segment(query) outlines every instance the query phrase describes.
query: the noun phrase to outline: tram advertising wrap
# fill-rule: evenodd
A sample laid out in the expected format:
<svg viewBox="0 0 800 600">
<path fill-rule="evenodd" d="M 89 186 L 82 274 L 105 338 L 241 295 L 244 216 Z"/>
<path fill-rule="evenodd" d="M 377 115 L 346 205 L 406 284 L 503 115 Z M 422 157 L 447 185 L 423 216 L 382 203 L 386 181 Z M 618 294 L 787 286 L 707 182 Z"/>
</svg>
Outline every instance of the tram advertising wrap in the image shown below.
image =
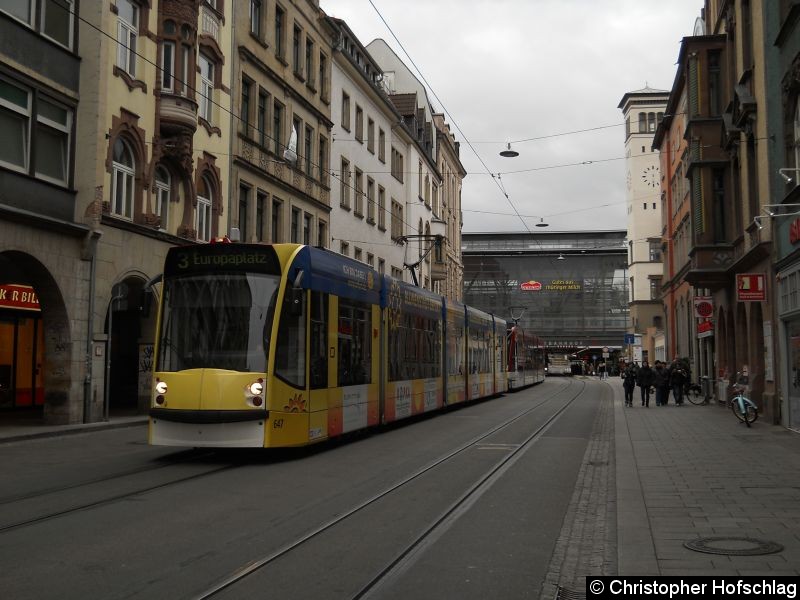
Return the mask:
<svg viewBox="0 0 800 600">
<path fill-rule="evenodd" d="M 316 443 L 355 430 L 368 428 L 506 391 L 508 355 L 506 321 L 378 273 L 364 264 L 323 249 L 293 244 L 274 245 L 215 243 L 169 249 L 165 263 L 158 319 L 148 441 L 155 445 L 203 447 L 287 447 Z M 523 381 L 536 382 L 532 372 Z"/>
</svg>

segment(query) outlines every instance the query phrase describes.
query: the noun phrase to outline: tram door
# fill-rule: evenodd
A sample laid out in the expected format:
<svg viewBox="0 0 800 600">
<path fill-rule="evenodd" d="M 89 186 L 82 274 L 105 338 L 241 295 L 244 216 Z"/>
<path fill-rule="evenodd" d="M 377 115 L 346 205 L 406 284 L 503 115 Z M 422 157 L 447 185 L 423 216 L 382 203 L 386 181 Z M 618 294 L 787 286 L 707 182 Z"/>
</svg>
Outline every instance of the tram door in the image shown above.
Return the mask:
<svg viewBox="0 0 800 600">
<path fill-rule="evenodd" d="M 44 403 L 43 375 L 42 370 L 44 343 L 43 327 L 39 313 L 31 311 L 8 311 L 0 309 L 0 409 L 16 409 L 42 407 Z"/>
</svg>

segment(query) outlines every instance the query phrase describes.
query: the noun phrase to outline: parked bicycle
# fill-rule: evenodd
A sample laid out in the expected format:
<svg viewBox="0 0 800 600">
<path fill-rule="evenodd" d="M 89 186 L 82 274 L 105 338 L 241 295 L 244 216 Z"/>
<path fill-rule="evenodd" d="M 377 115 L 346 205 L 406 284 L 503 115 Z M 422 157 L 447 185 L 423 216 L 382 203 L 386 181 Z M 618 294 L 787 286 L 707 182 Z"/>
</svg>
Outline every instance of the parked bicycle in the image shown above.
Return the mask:
<svg viewBox="0 0 800 600">
<path fill-rule="evenodd" d="M 687 381 L 684 385 L 684 397 L 688 399 L 693 404 L 698 405 L 707 403 L 707 400 L 700 384 L 694 383 Z"/>
<path fill-rule="evenodd" d="M 758 408 L 754 402 L 744 395 L 747 384 L 747 377 L 737 373 L 737 380 L 733 387 L 736 393 L 730 400 L 730 405 L 734 414 L 740 422 L 744 422 L 748 427 L 758 419 Z"/>
</svg>

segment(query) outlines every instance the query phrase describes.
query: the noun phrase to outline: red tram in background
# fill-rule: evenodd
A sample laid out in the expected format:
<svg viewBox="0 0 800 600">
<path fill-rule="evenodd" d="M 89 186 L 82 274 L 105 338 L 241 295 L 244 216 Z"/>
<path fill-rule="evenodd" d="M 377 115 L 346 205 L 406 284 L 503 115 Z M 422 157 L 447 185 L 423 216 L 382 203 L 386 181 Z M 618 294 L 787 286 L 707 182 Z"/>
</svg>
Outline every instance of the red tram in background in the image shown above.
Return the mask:
<svg viewBox="0 0 800 600">
<path fill-rule="evenodd" d="M 508 359 L 507 374 L 508 390 L 510 391 L 535 384 L 544 381 L 546 370 L 545 346 L 542 339 L 518 325 L 514 325 L 507 330 L 507 355 Z"/>
</svg>

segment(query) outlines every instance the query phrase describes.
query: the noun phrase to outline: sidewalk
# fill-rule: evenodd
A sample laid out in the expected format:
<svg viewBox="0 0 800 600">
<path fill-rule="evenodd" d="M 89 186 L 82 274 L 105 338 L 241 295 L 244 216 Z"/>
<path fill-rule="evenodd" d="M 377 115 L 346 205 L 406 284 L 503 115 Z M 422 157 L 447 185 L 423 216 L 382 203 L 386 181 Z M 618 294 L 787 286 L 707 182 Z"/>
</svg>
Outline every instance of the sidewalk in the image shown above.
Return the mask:
<svg viewBox="0 0 800 600">
<path fill-rule="evenodd" d="M 44 425 L 40 418 L 21 416 L 9 417 L 0 421 L 0 444 L 32 439 L 84 433 L 99 430 L 146 425 L 148 416 L 144 415 L 135 415 L 115 416 L 111 415 L 108 421 L 67 425 Z"/>
<path fill-rule="evenodd" d="M 649 409 L 640 405 L 639 388 L 635 390 L 634 407 L 624 408 L 622 382 L 617 378 L 609 381 L 615 391 L 614 408 L 616 466 L 618 575 L 800 575 L 800 434 L 758 420 L 751 428 L 739 423 L 730 409 L 715 404 L 697 406 L 687 402 L 677 408 L 672 397 L 668 406 L 656 407 L 652 396 Z M 770 542 L 784 547 L 776 553 L 754 555 L 752 551 L 768 550 Z M 683 543 L 693 541 L 712 553 L 690 550 Z"/>
</svg>

